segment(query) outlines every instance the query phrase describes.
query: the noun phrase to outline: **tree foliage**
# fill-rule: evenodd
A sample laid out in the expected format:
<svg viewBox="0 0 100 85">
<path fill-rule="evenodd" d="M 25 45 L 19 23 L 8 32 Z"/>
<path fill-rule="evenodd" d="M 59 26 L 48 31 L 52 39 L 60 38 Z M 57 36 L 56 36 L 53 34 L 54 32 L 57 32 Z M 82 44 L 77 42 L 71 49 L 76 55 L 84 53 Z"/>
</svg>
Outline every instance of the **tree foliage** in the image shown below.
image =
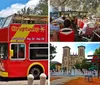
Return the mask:
<svg viewBox="0 0 100 85">
<path fill-rule="evenodd" d="M 48 0 L 40 0 L 39 4 L 35 7 L 33 12 L 34 14 L 43 15 L 48 15 Z"/>
<path fill-rule="evenodd" d="M 94 53 L 94 55 L 100 55 L 100 47 L 96 49 Z"/>
<path fill-rule="evenodd" d="M 56 68 L 55 64 L 51 64 L 50 62 L 50 70 L 56 69 Z"/>
<path fill-rule="evenodd" d="M 92 65 L 92 63 L 91 62 L 87 62 L 85 58 L 81 63 L 79 62 L 76 63 L 75 66 L 76 69 L 81 69 L 79 70 L 85 69 L 89 70 L 89 69 Z"/>
<path fill-rule="evenodd" d="M 80 69 L 82 72 L 82 68 L 83 69 L 91 70 L 98 69 L 97 66 L 98 65 L 97 62 L 93 63 L 91 62 L 87 62 L 87 60 L 85 58 L 81 63 L 79 62 L 76 63 L 75 66 L 76 69 Z M 94 55 L 99 55 L 100 55 L 100 47 L 96 49 L 94 53 Z M 95 64 L 95 65 L 94 66 L 94 64 Z M 100 69 L 100 68 L 99 67 L 99 69 Z M 100 56 L 99 56 L 99 57 L 100 57 Z"/>
<path fill-rule="evenodd" d="M 24 8 L 17 12 L 17 14 L 22 14 L 29 15 L 33 14 L 33 9 L 29 7 L 24 7 Z"/>
<path fill-rule="evenodd" d="M 90 14 L 97 14 L 99 12 L 100 14 L 99 8 L 100 10 L 100 0 L 50 0 L 50 3 L 52 7 L 57 8 L 61 6 L 66 6 L 73 9 L 73 10 L 86 11 Z"/>
<path fill-rule="evenodd" d="M 39 3 L 40 4 L 36 4 L 38 5 L 33 9 L 32 7 L 25 7 L 16 13 L 21 14 L 34 15 L 32 14 L 37 15 L 48 15 L 48 0 L 40 0 Z"/>
<path fill-rule="evenodd" d="M 98 55 L 98 58 L 100 58 L 100 47 L 96 49 L 94 53 L 94 55 Z M 98 60 L 95 60 L 95 63 L 98 68 L 99 70 L 100 68 L 100 64 L 98 62 Z M 99 68 L 98 65 L 98 63 L 99 64 Z"/>
<path fill-rule="evenodd" d="M 50 60 L 54 59 L 55 55 L 57 52 L 56 51 L 56 47 L 50 44 Z"/>
<path fill-rule="evenodd" d="M 80 63 L 77 62 L 75 65 L 76 70 L 77 69 L 80 69 Z"/>
</svg>

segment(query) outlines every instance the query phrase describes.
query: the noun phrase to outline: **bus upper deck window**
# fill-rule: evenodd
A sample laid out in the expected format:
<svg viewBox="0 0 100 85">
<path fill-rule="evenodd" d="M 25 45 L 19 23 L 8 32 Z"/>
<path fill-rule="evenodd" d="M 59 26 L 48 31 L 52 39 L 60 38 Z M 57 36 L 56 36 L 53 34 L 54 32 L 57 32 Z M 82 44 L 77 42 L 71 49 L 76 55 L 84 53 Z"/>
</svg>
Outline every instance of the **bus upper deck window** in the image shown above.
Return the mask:
<svg viewBox="0 0 100 85">
<path fill-rule="evenodd" d="M 21 23 L 21 20 L 17 20 L 13 19 L 12 22 L 13 23 Z"/>
<path fill-rule="evenodd" d="M 27 24 L 28 23 L 25 19 L 23 22 L 23 24 Z"/>
<path fill-rule="evenodd" d="M 31 21 L 31 24 L 34 24 L 35 22 L 36 21 Z"/>
</svg>

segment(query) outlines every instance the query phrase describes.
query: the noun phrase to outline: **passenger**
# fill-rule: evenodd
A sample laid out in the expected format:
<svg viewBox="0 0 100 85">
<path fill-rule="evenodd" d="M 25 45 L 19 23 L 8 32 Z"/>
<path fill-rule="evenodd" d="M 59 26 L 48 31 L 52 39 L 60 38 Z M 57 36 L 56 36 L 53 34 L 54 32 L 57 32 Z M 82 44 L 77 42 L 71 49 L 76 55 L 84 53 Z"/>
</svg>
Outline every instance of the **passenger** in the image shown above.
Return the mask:
<svg viewBox="0 0 100 85">
<path fill-rule="evenodd" d="M 70 28 L 71 24 L 71 21 L 68 19 L 67 18 L 64 22 L 64 28 Z"/>
<path fill-rule="evenodd" d="M 56 22 L 59 24 L 63 24 L 65 19 L 67 18 L 63 15 L 62 16 L 54 20 Z"/>
<path fill-rule="evenodd" d="M 66 18 L 63 14 L 62 16 L 52 21 L 55 22 L 58 24 L 59 24 L 61 30 L 64 26 L 64 21 Z"/>
<path fill-rule="evenodd" d="M 52 18 L 50 18 L 50 23 L 51 21 L 50 26 L 50 41 L 58 41 L 58 32 L 60 29 L 59 24 L 58 26 L 57 22 L 53 21 L 52 23 Z"/>
<path fill-rule="evenodd" d="M 76 17 L 73 17 L 71 20 L 71 28 L 74 30 L 75 34 L 75 41 L 81 41 L 81 35 L 80 37 L 78 33 L 79 27 L 77 25 L 77 21 Z"/>
<path fill-rule="evenodd" d="M 79 32 L 79 35 L 85 35 L 87 30 L 90 28 L 89 26 L 91 23 L 93 28 L 95 28 L 95 23 L 96 22 L 88 21 L 84 24 L 83 29 L 82 28 Z M 94 27 L 93 27 L 93 26 L 94 26 Z"/>
</svg>

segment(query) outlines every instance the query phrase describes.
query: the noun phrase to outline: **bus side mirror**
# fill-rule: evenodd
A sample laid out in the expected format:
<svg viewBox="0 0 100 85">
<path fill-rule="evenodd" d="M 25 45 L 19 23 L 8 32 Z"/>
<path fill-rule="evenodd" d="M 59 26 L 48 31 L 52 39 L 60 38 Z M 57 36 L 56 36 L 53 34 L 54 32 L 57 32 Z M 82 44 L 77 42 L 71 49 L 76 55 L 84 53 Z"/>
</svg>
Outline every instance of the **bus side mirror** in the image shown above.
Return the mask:
<svg viewBox="0 0 100 85">
<path fill-rule="evenodd" d="M 14 56 L 13 55 L 13 50 L 10 50 L 10 57 Z"/>
</svg>

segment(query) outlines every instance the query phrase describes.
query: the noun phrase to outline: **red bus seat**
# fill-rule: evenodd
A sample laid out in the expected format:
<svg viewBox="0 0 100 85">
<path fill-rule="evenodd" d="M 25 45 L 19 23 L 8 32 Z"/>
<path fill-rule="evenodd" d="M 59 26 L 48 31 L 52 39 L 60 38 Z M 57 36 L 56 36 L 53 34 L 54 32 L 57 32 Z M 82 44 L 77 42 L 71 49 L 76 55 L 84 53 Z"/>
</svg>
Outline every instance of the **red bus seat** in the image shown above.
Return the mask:
<svg viewBox="0 0 100 85">
<path fill-rule="evenodd" d="M 84 35 L 85 36 L 92 36 L 93 32 L 96 28 L 94 23 L 89 23 L 87 26 L 86 31 Z"/>
</svg>

